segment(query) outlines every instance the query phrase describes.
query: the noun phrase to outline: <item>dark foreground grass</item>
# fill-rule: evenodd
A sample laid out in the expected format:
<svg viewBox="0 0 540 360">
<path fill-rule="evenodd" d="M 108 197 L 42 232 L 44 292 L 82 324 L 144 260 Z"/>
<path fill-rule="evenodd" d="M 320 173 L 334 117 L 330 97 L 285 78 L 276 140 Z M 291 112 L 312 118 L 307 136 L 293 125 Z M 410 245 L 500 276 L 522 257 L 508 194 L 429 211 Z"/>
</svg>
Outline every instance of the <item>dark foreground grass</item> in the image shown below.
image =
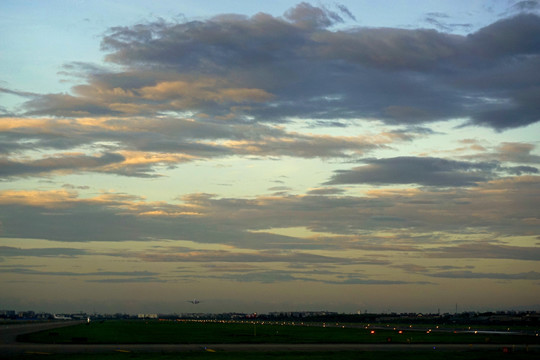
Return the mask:
<svg viewBox="0 0 540 360">
<path fill-rule="evenodd" d="M 266 324 L 202 322 L 145 321 L 122 321 L 94 322 L 19 336 L 18 341 L 41 343 L 133 344 L 139 343 L 168 344 L 205 344 L 256 343 L 260 344 L 273 343 L 289 344 L 302 343 L 306 344 L 325 343 L 422 343 L 445 344 L 479 344 L 483 343 L 502 344 L 540 344 L 540 337 L 502 334 L 485 334 L 440 332 L 432 332 L 405 330 L 401 334 L 396 330 L 376 330 L 372 335 L 371 330 L 360 327 L 343 327 L 301 326 Z"/>
<path fill-rule="evenodd" d="M 32 354 L 26 354 L 10 358 L 10 360 L 72 360 L 76 359 L 85 360 L 127 360 L 131 359 L 140 360 L 176 360 L 180 359 L 191 360 L 200 360 L 204 359 L 221 360 L 261 360 L 265 359 L 288 360 L 355 360 L 359 359 L 366 360 L 426 360 L 430 359 L 445 360 L 478 360 L 482 359 L 497 360 L 520 360 L 537 359 L 538 354 L 522 352 L 510 353 L 503 353 L 498 351 L 480 352 L 411 351 L 369 351 L 365 352 L 353 351 L 324 352 L 209 352 L 198 352 L 166 353 L 113 353 L 60 355 Z"/>
</svg>

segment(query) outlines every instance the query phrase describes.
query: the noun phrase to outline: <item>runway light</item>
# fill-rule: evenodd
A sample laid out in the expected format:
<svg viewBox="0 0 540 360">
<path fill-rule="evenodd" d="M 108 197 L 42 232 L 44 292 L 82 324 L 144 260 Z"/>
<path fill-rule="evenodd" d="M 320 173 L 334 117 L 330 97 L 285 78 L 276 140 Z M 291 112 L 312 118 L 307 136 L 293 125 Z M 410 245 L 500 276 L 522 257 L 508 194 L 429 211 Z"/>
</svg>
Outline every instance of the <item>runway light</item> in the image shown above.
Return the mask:
<svg viewBox="0 0 540 360">
<path fill-rule="evenodd" d="M 399 330 L 398 333 L 401 334 L 404 332 L 401 330 Z"/>
<path fill-rule="evenodd" d="M 375 330 L 371 330 L 370 333 L 371 334 L 375 334 Z"/>
</svg>

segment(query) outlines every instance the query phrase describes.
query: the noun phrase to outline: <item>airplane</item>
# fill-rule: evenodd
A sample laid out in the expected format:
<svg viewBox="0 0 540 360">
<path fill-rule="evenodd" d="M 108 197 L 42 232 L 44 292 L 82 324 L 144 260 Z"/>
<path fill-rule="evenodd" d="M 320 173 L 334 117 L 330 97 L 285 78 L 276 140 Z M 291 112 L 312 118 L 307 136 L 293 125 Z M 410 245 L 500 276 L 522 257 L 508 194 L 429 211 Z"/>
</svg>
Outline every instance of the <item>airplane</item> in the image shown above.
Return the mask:
<svg viewBox="0 0 540 360">
<path fill-rule="evenodd" d="M 186 301 L 189 302 L 193 304 L 199 304 L 200 302 L 199 300 L 195 299 L 194 300 L 190 300 Z"/>
<path fill-rule="evenodd" d="M 72 320 L 72 318 L 67 316 L 54 314 L 54 319 L 61 320 Z"/>
</svg>

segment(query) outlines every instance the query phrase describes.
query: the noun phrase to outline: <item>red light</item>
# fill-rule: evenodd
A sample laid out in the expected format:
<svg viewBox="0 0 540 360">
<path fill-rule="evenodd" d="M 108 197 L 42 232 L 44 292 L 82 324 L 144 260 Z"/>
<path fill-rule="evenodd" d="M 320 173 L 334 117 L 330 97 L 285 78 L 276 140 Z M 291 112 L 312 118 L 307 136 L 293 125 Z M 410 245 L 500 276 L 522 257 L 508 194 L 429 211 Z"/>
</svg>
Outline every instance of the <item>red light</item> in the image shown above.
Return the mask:
<svg viewBox="0 0 540 360">
<path fill-rule="evenodd" d="M 370 332 L 371 334 L 375 334 L 375 330 L 371 330 Z"/>
</svg>

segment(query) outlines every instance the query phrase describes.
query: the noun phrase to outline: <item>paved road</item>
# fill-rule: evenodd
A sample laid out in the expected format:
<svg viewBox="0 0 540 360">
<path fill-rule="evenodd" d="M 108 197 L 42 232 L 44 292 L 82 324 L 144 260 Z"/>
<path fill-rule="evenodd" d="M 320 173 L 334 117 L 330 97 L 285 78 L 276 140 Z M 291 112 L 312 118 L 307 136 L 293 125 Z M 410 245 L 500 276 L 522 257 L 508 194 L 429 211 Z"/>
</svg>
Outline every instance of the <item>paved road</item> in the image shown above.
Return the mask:
<svg viewBox="0 0 540 360">
<path fill-rule="evenodd" d="M 16 341 L 16 337 L 23 334 L 28 333 L 52 329 L 79 324 L 85 321 L 75 321 L 72 320 L 68 321 L 57 321 L 38 323 L 14 324 L 0 324 L 0 345 L 9 344 L 14 344 Z"/>
<path fill-rule="evenodd" d="M 430 344 L 209 344 L 205 345 L 195 344 L 88 344 L 77 345 L 65 344 L 24 344 L 18 343 L 0 345 L 0 354 L 8 356 L 29 353 L 47 354 L 72 353 L 100 353 L 123 352 L 156 352 L 167 353 L 191 351 L 203 351 L 207 349 L 215 351 L 246 351 L 250 352 L 261 351 L 411 351 L 409 350 L 434 352 L 441 351 L 502 351 L 503 347 L 516 351 L 528 351 L 532 353 L 540 353 L 540 346 L 536 345 L 532 346 L 514 345 L 475 344 L 471 345 L 451 344 L 436 345 Z"/>
<path fill-rule="evenodd" d="M 409 350 L 438 351 L 484 351 L 488 350 L 497 351 L 506 347 L 511 350 L 540 353 L 540 345 L 528 345 L 474 344 L 470 345 L 464 344 L 391 344 L 205 344 L 91 344 L 47 344 L 17 343 L 15 339 L 17 335 L 32 332 L 77 324 L 81 322 L 68 321 L 64 322 L 0 326 L 0 358 L 7 358 L 11 356 L 29 353 L 51 354 L 66 353 L 108 353 L 117 351 L 124 352 L 169 352 L 202 351 L 209 349 L 216 351 L 351 351 L 405 351 Z"/>
</svg>

